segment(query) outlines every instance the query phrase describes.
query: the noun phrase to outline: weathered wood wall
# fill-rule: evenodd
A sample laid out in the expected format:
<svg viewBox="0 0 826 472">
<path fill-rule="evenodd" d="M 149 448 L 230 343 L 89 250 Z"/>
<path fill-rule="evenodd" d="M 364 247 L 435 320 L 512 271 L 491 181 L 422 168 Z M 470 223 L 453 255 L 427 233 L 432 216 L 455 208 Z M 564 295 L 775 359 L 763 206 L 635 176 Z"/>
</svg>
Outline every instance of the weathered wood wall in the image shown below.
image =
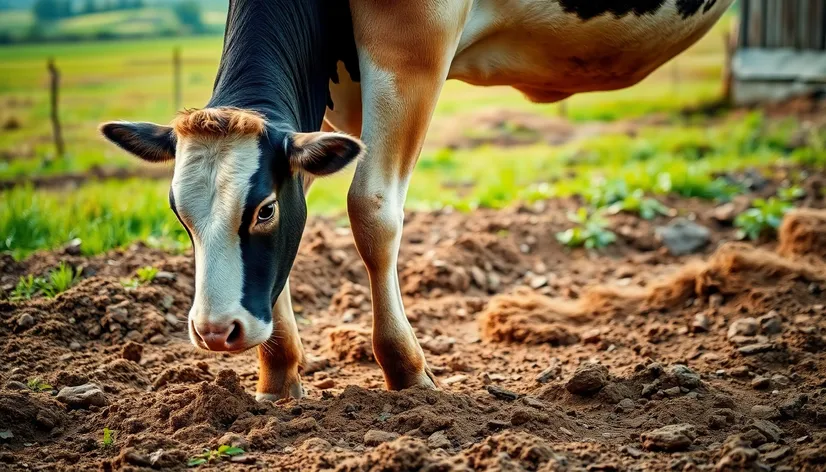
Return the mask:
<svg viewBox="0 0 826 472">
<path fill-rule="evenodd" d="M 740 0 L 741 16 L 739 48 L 762 48 L 767 49 L 790 48 L 802 50 L 826 50 L 826 0 Z"/>
</svg>

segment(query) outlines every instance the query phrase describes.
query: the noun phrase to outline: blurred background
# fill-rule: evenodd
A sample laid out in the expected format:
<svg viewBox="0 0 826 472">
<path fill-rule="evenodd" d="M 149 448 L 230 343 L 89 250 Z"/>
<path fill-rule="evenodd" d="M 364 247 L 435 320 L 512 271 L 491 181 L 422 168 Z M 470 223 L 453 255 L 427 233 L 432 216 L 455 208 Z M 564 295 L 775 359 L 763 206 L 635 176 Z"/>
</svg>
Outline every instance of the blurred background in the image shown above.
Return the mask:
<svg viewBox="0 0 826 472">
<path fill-rule="evenodd" d="M 821 168 L 826 159 L 826 136 L 821 96 L 826 78 L 826 0 L 739 1 L 702 41 L 630 89 L 579 95 L 557 104 L 534 105 L 508 87 L 480 88 L 453 81 L 446 83 L 409 193 L 408 208 L 415 210 L 469 211 L 479 207 L 499 208 L 519 202 L 528 204 L 556 197 L 576 197 L 581 204 L 583 220 L 604 210 L 638 212 L 643 218 L 680 210 L 667 206 L 670 196 L 714 200 L 722 205 L 745 193 L 753 182 L 782 166 L 794 169 L 784 186 L 790 199 L 800 198 L 795 180 Z M 202 107 L 209 98 L 221 48 L 227 1 L 85 0 L 0 0 L 0 250 L 20 259 L 37 250 L 63 248 L 92 255 L 139 240 L 175 251 L 188 247 L 188 239 L 166 204 L 170 166 L 145 166 L 102 139 L 96 130 L 99 122 L 116 119 L 168 122 L 181 107 Z M 346 226 L 345 199 L 352 170 L 315 184 L 309 198 L 311 215 L 327 215 Z M 765 213 L 782 213 L 792 203 L 776 196 L 777 208 L 762 210 L 750 200 L 742 206 Z"/>
</svg>

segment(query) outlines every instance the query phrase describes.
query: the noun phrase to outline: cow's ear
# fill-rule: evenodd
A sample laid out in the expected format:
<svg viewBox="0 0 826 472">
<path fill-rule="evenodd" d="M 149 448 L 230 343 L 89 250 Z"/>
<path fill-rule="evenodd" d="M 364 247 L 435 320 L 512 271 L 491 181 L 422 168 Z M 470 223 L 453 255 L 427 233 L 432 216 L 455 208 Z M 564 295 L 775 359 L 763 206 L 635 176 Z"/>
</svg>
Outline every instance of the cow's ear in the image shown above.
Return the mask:
<svg viewBox="0 0 826 472">
<path fill-rule="evenodd" d="M 148 162 L 160 162 L 175 159 L 176 137 L 172 127 L 145 122 L 135 122 L 117 121 L 105 123 L 100 126 L 101 133 L 109 140 L 123 149 Z"/>
<path fill-rule="evenodd" d="M 316 176 L 324 176 L 332 174 L 340 170 L 363 154 L 365 147 L 361 141 L 346 134 L 334 132 L 314 132 L 310 133 L 295 133 L 287 138 L 286 151 L 291 167 L 295 170 L 300 170 Z"/>
</svg>

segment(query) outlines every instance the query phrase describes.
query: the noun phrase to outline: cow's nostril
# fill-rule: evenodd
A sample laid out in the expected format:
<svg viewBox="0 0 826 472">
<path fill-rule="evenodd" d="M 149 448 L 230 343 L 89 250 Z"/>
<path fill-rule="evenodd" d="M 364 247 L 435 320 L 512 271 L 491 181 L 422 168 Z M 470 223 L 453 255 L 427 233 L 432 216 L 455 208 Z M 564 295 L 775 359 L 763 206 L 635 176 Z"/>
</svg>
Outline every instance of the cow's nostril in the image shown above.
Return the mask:
<svg viewBox="0 0 826 472">
<path fill-rule="evenodd" d="M 226 342 L 229 345 L 234 344 L 238 340 L 239 340 L 242 334 L 242 327 L 238 321 L 234 321 L 232 324 L 231 329 L 227 337 Z"/>
</svg>

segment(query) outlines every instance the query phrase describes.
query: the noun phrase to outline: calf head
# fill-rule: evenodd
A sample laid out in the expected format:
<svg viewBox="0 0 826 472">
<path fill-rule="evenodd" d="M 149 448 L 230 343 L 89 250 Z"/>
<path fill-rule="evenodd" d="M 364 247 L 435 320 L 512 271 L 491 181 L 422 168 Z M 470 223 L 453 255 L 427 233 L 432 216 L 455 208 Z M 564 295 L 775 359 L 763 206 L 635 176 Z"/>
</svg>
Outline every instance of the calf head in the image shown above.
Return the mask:
<svg viewBox="0 0 826 472">
<path fill-rule="evenodd" d="M 341 169 L 363 152 L 363 145 L 359 140 L 343 134 L 322 132 L 299 133 L 269 122 L 261 115 L 251 111 L 223 107 L 182 112 L 169 127 L 150 123 L 110 122 L 100 126 L 104 137 L 147 162 L 174 161 L 174 172 L 169 197 L 170 207 L 191 237 L 195 258 L 195 296 L 189 315 L 189 337 L 197 347 L 214 351 L 242 351 L 267 341 L 273 333 L 272 305 L 284 287 L 297 252 L 307 215 L 303 184 L 305 177 L 328 175 Z"/>
</svg>

